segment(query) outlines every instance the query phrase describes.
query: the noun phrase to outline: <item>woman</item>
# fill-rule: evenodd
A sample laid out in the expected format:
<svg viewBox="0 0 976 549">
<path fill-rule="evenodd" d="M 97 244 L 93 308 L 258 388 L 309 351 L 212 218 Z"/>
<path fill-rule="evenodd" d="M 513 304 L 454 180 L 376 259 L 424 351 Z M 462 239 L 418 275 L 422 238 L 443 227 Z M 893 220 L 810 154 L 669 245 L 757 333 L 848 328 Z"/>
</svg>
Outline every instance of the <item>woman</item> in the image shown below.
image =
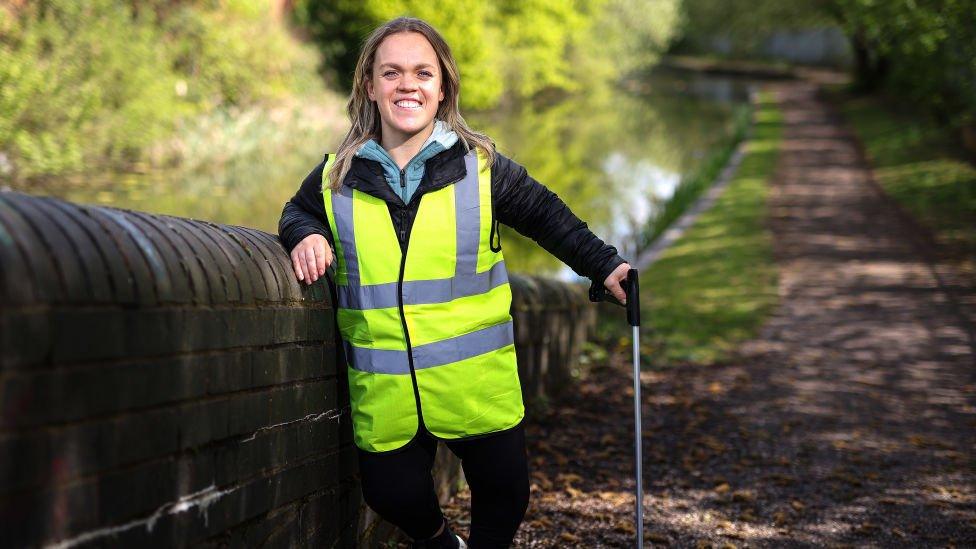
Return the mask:
<svg viewBox="0 0 976 549">
<path fill-rule="evenodd" d="M 459 457 L 473 497 L 469 547 L 509 547 L 528 507 L 529 485 L 523 426 L 524 411 L 516 366 L 510 314 L 511 295 L 496 225 L 501 222 L 530 237 L 581 274 L 600 281 L 622 302 L 625 298 L 621 284 L 630 266 L 587 228 L 556 195 L 530 177 L 520 165 L 496 152 L 490 138 L 467 127 L 458 110 L 459 73 L 449 48 L 437 31 L 419 19 L 398 18 L 376 29 L 365 42 L 356 67 L 348 111 L 353 124 L 335 155 L 329 155 L 310 173 L 295 196 L 285 206 L 279 226 L 280 237 L 290 253 L 297 278 L 311 285 L 336 262 L 337 323 L 346 355 L 352 413 L 364 498 L 368 505 L 415 540 L 415 547 L 465 547 L 464 541 L 450 530 L 439 506 L 430 474 L 439 438 Z"/>
</svg>

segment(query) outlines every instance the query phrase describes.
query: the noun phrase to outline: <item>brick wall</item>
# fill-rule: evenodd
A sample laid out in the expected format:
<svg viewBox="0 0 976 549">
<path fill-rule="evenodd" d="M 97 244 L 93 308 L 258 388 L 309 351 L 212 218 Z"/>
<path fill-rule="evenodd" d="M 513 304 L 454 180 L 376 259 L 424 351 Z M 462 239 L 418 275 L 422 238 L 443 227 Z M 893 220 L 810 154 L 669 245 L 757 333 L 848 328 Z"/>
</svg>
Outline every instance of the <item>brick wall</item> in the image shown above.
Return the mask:
<svg viewBox="0 0 976 549">
<path fill-rule="evenodd" d="M 365 509 L 360 496 L 344 372 L 336 368 L 334 325 L 328 288 L 322 281 L 309 287 L 296 283 L 287 256 L 275 236 L 252 229 L 71 203 L 9 192 L 0 195 L 0 546 L 257 546 L 374 547 L 396 532 Z M 570 383 L 569 369 L 593 317 L 582 288 L 535 278 L 512 277 L 520 368 L 528 407 Z M 459 467 L 446 447 L 440 451 L 436 474 L 442 498 L 458 487 Z"/>
</svg>

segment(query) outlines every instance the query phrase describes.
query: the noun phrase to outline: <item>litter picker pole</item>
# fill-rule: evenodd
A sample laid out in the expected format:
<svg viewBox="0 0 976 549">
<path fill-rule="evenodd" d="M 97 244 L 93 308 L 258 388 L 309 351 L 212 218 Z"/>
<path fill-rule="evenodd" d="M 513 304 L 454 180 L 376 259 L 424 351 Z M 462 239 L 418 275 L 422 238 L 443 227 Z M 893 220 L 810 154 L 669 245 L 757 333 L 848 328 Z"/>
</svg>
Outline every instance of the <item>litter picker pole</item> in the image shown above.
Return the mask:
<svg viewBox="0 0 976 549">
<path fill-rule="evenodd" d="M 642 477 L 642 445 L 639 346 L 639 337 L 640 315 L 638 273 L 637 269 L 629 269 L 626 280 L 620 283 L 626 294 L 626 306 L 618 300 L 599 282 L 595 280 L 589 291 L 589 299 L 594 302 L 606 301 L 626 307 L 628 324 L 632 327 L 632 342 L 634 393 L 635 443 L 636 497 L 635 516 L 637 539 L 637 545 L 639 549 L 643 547 L 643 504 Z"/>
</svg>

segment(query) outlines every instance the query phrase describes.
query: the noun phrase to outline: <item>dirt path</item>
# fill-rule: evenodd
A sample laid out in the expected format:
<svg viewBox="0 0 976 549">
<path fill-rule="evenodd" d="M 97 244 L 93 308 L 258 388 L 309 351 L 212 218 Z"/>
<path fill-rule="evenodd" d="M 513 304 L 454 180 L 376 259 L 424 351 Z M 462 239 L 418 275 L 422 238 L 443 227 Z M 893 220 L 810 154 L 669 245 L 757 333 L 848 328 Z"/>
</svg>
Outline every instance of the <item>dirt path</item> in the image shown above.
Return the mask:
<svg viewBox="0 0 976 549">
<path fill-rule="evenodd" d="M 976 366 L 971 323 L 962 319 L 975 308 L 970 293 L 948 299 L 913 242 L 912 226 L 897 216 L 868 182 L 868 175 L 848 134 L 809 84 L 789 84 L 779 89 L 786 125 L 783 156 L 770 199 L 769 221 L 780 271 L 781 306 L 757 338 L 744 345 L 735 361 L 712 367 L 683 366 L 644 374 L 645 538 L 647 545 L 700 546 L 976 546 Z M 627 348 L 618 350 L 578 391 L 557 404 L 551 414 L 530 426 L 528 437 L 533 488 L 529 510 L 515 543 L 519 547 L 624 547 L 633 545 L 632 397 Z M 444 510 L 465 534 L 470 495 L 463 491 Z"/>
</svg>

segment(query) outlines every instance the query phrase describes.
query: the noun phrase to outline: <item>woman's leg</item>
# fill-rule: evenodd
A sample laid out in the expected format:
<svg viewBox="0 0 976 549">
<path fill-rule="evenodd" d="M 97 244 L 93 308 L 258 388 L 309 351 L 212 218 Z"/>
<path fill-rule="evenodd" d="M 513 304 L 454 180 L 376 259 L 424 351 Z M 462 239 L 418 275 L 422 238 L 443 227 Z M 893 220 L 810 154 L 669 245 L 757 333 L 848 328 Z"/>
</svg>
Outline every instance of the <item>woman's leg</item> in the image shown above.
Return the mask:
<svg viewBox="0 0 976 549">
<path fill-rule="evenodd" d="M 471 530 L 468 542 L 470 549 L 505 548 L 510 547 L 527 509 L 529 498 L 528 466 L 523 424 L 509 431 L 471 440 L 448 441 L 447 445 L 461 460 L 462 468 L 471 491 L 472 505 Z"/>
<path fill-rule="evenodd" d="M 442 525 L 444 520 L 433 483 L 431 472 L 437 448 L 436 440 L 423 431 L 408 449 L 396 452 L 379 454 L 367 452 L 357 448 L 363 496 L 367 504 L 384 519 L 397 526 L 413 539 L 432 538 Z"/>
</svg>

